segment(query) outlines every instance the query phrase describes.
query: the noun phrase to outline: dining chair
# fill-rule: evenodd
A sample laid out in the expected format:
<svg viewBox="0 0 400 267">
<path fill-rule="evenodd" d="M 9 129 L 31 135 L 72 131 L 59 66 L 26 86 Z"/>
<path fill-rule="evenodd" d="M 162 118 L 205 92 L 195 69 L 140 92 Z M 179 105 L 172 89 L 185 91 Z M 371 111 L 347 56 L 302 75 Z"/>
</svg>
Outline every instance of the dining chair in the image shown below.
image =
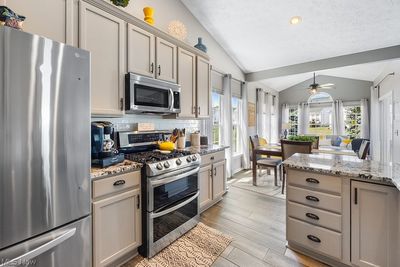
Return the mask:
<svg viewBox="0 0 400 267">
<path fill-rule="evenodd" d="M 282 156 L 283 161 L 287 159 L 296 153 L 298 153 L 311 154 L 313 146 L 313 142 L 299 141 L 298 141 L 281 140 Z M 286 178 L 286 172 L 284 168 L 283 169 L 283 173 L 282 190 L 282 194 L 284 194 L 284 190 Z"/>
<path fill-rule="evenodd" d="M 368 139 L 360 138 L 356 138 L 351 141 L 351 147 L 354 152 L 358 154 L 359 151 L 362 143 L 364 140 L 370 141 Z"/>
<path fill-rule="evenodd" d="M 282 163 L 282 159 L 262 158 L 257 156 L 255 159 L 251 155 L 251 160 L 256 160 L 256 163 L 257 169 L 267 168 L 265 169 L 273 168 L 274 170 L 275 186 L 277 186 L 278 173 L 278 169 L 279 169 Z M 256 136 L 250 136 L 250 141 L 252 152 L 254 151 L 254 149 L 260 146 L 259 138 L 258 135 L 254 135 Z M 280 171 L 280 175 L 282 176 L 282 171 Z M 249 154 L 253 155 L 253 153 Z"/>
<path fill-rule="evenodd" d="M 367 157 L 369 151 L 370 145 L 370 141 L 366 140 L 363 140 L 361 144 L 360 148 L 357 154 L 359 158 L 365 160 Z"/>
</svg>

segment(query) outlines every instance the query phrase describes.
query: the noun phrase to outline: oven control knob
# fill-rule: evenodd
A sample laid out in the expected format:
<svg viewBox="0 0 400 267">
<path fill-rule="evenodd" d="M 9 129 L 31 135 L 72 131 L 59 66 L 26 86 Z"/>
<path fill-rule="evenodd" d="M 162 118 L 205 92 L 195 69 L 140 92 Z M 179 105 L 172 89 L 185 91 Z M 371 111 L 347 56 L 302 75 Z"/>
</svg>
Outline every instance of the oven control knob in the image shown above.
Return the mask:
<svg viewBox="0 0 400 267">
<path fill-rule="evenodd" d="M 156 167 L 158 170 L 162 170 L 163 169 L 163 165 L 160 163 L 159 162 L 156 166 Z"/>
<path fill-rule="evenodd" d="M 165 168 L 169 168 L 170 167 L 170 163 L 169 162 L 165 162 L 164 165 Z"/>
<path fill-rule="evenodd" d="M 176 162 L 177 165 L 181 165 L 182 163 L 181 159 L 177 159 Z"/>
<path fill-rule="evenodd" d="M 193 155 L 192 157 L 192 161 L 196 161 L 197 159 L 196 155 Z"/>
<path fill-rule="evenodd" d="M 192 160 L 190 156 L 189 155 L 186 159 L 188 163 L 189 161 L 189 164 Z"/>
</svg>

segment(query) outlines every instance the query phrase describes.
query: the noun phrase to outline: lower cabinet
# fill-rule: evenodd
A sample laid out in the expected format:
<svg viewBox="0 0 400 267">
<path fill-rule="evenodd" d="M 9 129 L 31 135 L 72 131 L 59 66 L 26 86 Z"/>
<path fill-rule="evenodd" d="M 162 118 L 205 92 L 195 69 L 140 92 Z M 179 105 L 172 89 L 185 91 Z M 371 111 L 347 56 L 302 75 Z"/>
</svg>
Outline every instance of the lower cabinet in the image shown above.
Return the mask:
<svg viewBox="0 0 400 267">
<path fill-rule="evenodd" d="M 351 184 L 352 191 L 351 216 L 351 261 L 354 265 L 363 267 L 366 266 L 399 266 L 398 257 L 397 241 L 398 225 L 399 225 L 397 212 L 398 194 L 398 189 L 393 187 L 368 183 L 364 182 L 352 181 Z"/>
<path fill-rule="evenodd" d="M 213 201 L 212 186 L 212 166 L 211 164 L 200 168 L 199 175 L 199 187 L 200 193 L 199 198 L 200 206 L 200 210 L 205 207 L 210 205 L 209 204 Z"/>
<path fill-rule="evenodd" d="M 120 261 L 134 255 L 135 249 L 141 245 L 141 210 L 140 203 L 141 191 L 139 182 L 141 173 L 135 172 L 103 179 L 93 182 L 93 196 L 101 195 L 93 200 L 93 263 L 95 267 L 115 265 L 121 263 Z"/>
</svg>

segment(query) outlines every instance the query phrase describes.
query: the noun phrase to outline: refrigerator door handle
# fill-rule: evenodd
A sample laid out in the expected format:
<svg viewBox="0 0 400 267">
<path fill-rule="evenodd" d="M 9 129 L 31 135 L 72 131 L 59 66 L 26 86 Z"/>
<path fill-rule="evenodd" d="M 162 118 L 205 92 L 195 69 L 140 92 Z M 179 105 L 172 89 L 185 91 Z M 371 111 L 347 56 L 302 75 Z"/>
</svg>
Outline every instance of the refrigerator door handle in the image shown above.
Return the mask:
<svg viewBox="0 0 400 267">
<path fill-rule="evenodd" d="M 76 227 L 72 229 L 67 231 L 62 234 L 56 238 L 44 244 L 43 244 L 36 248 L 24 254 L 1 264 L 0 263 L 0 267 L 4 266 L 8 266 L 8 264 L 11 264 L 21 262 L 27 262 L 32 259 L 42 254 L 59 245 L 75 235 L 76 231 Z"/>
</svg>

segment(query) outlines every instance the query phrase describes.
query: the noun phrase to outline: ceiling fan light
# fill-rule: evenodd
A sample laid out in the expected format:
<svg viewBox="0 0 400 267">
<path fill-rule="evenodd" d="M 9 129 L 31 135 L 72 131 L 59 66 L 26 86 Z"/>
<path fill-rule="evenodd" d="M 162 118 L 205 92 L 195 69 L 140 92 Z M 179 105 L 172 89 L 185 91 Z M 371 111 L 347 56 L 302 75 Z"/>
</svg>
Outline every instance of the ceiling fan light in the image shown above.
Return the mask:
<svg viewBox="0 0 400 267">
<path fill-rule="evenodd" d="M 299 16 L 295 16 L 290 19 L 290 24 L 294 25 L 298 24 L 302 22 L 302 18 Z"/>
<path fill-rule="evenodd" d="M 309 93 L 313 95 L 317 93 L 318 91 L 318 89 L 316 88 L 310 88 L 309 91 Z"/>
</svg>

